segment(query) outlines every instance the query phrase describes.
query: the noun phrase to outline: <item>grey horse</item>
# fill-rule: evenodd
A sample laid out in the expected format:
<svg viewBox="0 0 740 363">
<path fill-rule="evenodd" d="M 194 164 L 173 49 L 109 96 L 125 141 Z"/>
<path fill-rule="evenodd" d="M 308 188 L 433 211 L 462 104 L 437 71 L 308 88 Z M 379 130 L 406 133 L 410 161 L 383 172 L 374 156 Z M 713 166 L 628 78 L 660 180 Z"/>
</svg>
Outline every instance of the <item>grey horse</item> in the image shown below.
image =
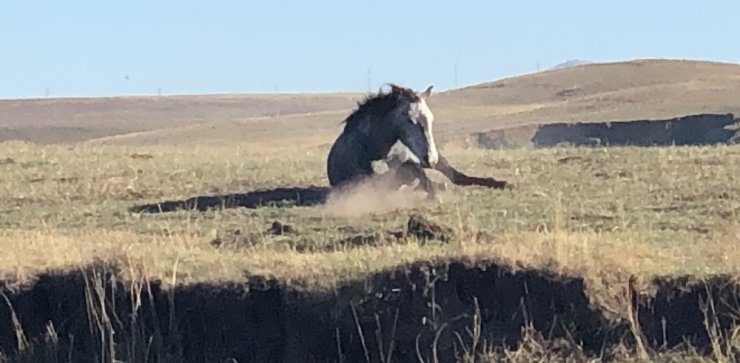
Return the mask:
<svg viewBox="0 0 740 363">
<path fill-rule="evenodd" d="M 133 212 L 155 213 L 186 209 L 206 210 L 212 208 L 237 207 L 257 208 L 269 202 L 290 201 L 303 206 L 323 204 L 331 190 L 345 186 L 369 177 L 380 175 L 388 176 L 398 187 L 418 183 L 414 188 L 422 188 L 433 198 L 440 185 L 432 181 L 426 176 L 424 168 L 435 168 L 458 186 L 475 185 L 501 189 L 507 185 L 505 181 L 468 176 L 452 167 L 437 150 L 432 131 L 434 117 L 426 102 L 431 93 L 431 86 L 420 94 L 409 89 L 391 85 L 390 93 L 380 92 L 360 103 L 358 109 L 345 119 L 345 127 L 333 145 L 328 157 L 327 170 L 331 187 L 284 187 L 238 194 L 193 197 L 185 200 L 175 200 L 134 206 L 129 209 Z"/>
<path fill-rule="evenodd" d="M 357 109 L 344 120 L 344 129 L 333 144 L 328 156 L 327 171 L 330 184 L 333 188 L 342 187 L 379 174 L 391 174 L 400 185 L 406 185 L 418 182 L 417 187 L 424 189 L 430 197 L 434 197 L 439 185 L 428 178 L 423 168 L 435 169 L 441 172 L 457 185 L 480 185 L 502 189 L 507 183 L 496 179 L 470 177 L 456 170 L 439 154 L 434 140 L 433 129 L 434 116 L 426 101 L 430 97 L 433 86 L 429 86 L 425 91 L 418 93 L 410 89 L 390 84 L 390 92 L 381 91 L 360 103 Z"/>
</svg>

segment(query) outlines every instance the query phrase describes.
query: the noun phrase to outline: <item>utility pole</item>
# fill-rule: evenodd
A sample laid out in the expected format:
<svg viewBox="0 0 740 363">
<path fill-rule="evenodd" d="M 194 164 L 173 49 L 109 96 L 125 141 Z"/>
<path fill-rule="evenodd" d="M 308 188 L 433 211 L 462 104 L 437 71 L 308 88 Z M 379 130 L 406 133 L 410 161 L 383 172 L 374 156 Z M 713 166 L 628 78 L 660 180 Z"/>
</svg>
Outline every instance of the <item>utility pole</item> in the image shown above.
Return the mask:
<svg viewBox="0 0 740 363">
<path fill-rule="evenodd" d="M 372 84 L 371 79 L 372 71 L 371 67 L 368 67 L 367 70 L 366 74 L 367 76 L 367 86 L 368 92 L 372 92 Z"/>
</svg>

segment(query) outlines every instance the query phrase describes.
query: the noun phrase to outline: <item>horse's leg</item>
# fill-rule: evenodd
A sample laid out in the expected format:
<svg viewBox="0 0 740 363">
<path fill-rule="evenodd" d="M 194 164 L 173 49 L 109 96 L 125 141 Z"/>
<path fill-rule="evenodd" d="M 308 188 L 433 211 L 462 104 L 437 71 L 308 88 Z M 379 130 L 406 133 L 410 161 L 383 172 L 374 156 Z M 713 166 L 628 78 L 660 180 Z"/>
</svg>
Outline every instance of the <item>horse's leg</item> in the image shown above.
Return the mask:
<svg viewBox="0 0 740 363">
<path fill-rule="evenodd" d="M 507 183 L 506 181 L 500 181 L 493 178 L 488 178 L 472 177 L 460 172 L 450 165 L 446 158 L 439 154 L 439 158 L 437 163 L 434 168 L 434 169 L 439 171 L 449 179 L 453 184 L 463 186 L 476 185 L 489 187 L 498 189 L 502 189 L 506 187 Z"/>
<path fill-rule="evenodd" d="M 439 187 L 435 182 L 428 177 L 422 167 L 418 164 L 412 161 L 408 161 L 400 164 L 396 169 L 396 177 L 399 183 L 406 184 L 412 184 L 415 180 L 419 181 L 415 189 L 422 188 L 426 193 L 427 191 L 428 198 L 432 199 L 436 197 Z"/>
</svg>

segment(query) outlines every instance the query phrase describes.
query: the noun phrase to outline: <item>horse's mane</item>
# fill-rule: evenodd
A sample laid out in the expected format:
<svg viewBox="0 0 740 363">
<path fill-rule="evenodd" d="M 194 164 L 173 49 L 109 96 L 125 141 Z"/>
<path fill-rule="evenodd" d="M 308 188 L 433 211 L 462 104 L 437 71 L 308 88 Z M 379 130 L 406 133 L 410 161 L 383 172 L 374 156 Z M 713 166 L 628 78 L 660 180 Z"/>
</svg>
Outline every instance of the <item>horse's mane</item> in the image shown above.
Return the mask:
<svg viewBox="0 0 740 363">
<path fill-rule="evenodd" d="M 351 126 L 358 120 L 362 119 L 362 115 L 368 114 L 376 116 L 382 116 L 386 113 L 391 110 L 399 103 L 412 103 L 417 102 L 421 99 L 414 90 L 392 84 L 388 84 L 392 89 L 388 92 L 383 92 L 381 88 L 377 94 L 372 94 L 368 96 L 363 100 L 358 103 L 358 108 L 343 121 L 347 126 Z"/>
</svg>

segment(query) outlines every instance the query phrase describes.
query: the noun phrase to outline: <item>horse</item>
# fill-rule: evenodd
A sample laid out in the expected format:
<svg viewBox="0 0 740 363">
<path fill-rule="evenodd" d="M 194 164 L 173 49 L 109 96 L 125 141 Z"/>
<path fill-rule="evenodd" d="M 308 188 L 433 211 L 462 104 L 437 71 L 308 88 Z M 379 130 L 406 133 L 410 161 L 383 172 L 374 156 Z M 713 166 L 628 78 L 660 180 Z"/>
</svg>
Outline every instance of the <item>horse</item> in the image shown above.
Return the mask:
<svg viewBox="0 0 740 363">
<path fill-rule="evenodd" d="M 411 178 L 419 180 L 422 187 L 433 196 L 435 190 L 434 186 L 424 173 L 422 168 L 431 168 L 438 162 L 439 156 L 433 136 L 433 126 L 434 116 L 426 102 L 431 93 L 433 86 L 429 86 L 425 91 L 418 93 L 408 88 L 390 84 L 390 92 L 385 92 L 381 89 L 378 94 L 370 96 L 358 104 L 358 108 L 343 121 L 344 128 L 331 147 L 327 161 L 327 172 L 330 185 L 335 189 L 350 185 L 370 177 L 390 172 L 399 177 L 400 183 Z"/>
<path fill-rule="evenodd" d="M 416 184 L 413 189 L 423 188 L 432 199 L 441 185 L 430 180 L 425 173 L 425 168 L 438 170 L 456 185 L 466 186 L 475 185 L 501 189 L 507 185 L 505 181 L 469 176 L 455 169 L 437 149 L 433 135 L 434 117 L 426 102 L 430 95 L 433 87 L 429 86 L 424 92 L 419 93 L 407 88 L 391 85 L 388 93 L 381 91 L 360 103 L 359 107 L 344 120 L 344 129 L 332 146 L 328 156 L 327 171 L 331 187 L 318 186 L 302 187 L 287 187 L 236 194 L 194 197 L 184 200 L 176 200 L 132 206 L 129 211 L 155 213 L 186 209 L 207 210 L 211 208 L 245 207 L 257 208 L 269 202 L 290 201 L 302 206 L 323 204 L 332 191 L 373 176 L 389 175 L 393 186 L 400 187 Z"/>
<path fill-rule="evenodd" d="M 327 175 L 332 188 L 341 188 L 381 174 L 390 174 L 398 187 L 418 183 L 414 188 L 423 188 L 432 199 L 441 185 L 428 178 L 423 169 L 437 169 L 454 183 L 460 185 L 482 185 L 501 189 L 507 183 L 490 178 L 480 178 L 470 177 L 458 171 L 447 162 L 437 149 L 433 133 L 434 116 L 427 103 L 433 89 L 431 85 L 422 93 L 390 83 L 390 92 L 385 92 L 381 89 L 376 95 L 371 95 L 358 104 L 358 108 L 343 120 L 344 128 L 333 144 L 329 152 L 327 162 Z"/>
</svg>

